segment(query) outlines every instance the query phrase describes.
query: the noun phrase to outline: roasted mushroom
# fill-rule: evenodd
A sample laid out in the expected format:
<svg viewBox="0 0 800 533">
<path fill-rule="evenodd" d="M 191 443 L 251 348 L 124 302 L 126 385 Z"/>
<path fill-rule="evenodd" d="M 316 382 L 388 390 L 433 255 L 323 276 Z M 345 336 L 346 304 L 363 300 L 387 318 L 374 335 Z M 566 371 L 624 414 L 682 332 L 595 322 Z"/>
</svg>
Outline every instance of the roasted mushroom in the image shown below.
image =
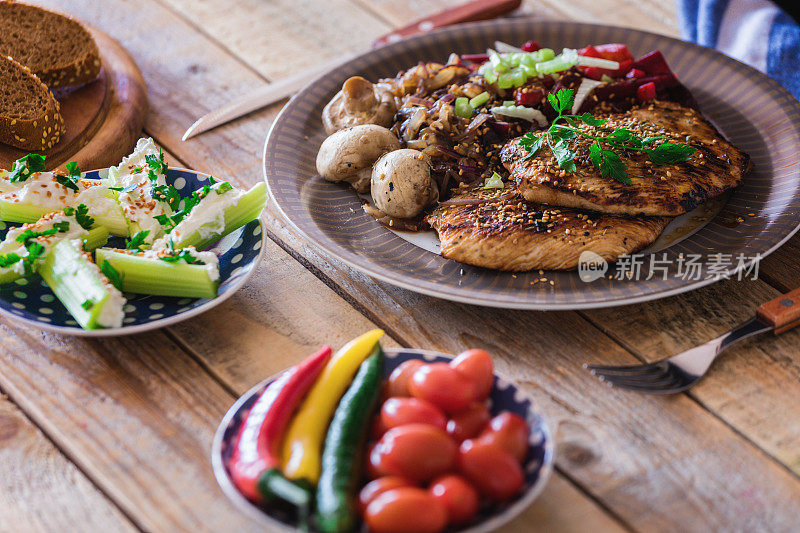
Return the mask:
<svg viewBox="0 0 800 533">
<path fill-rule="evenodd" d="M 330 135 L 337 131 L 353 126 L 367 124 L 375 124 L 386 127 L 391 125 L 396 109 L 394 98 L 388 87 L 380 84 L 373 84 L 361 76 L 354 76 L 345 81 L 342 88 L 326 106 L 323 110 L 322 119 L 326 132 Z"/>
<path fill-rule="evenodd" d="M 431 176 L 430 158 L 421 152 L 411 149 L 400 149 L 385 154 L 374 165 L 371 178 L 371 194 L 376 207 L 385 214 L 398 218 L 411 218 L 420 214 L 426 206 L 430 205 L 438 199 L 438 188 Z"/>
<path fill-rule="evenodd" d="M 372 124 L 366 124 L 352 127 L 338 131 L 329 136 L 322 144 L 318 153 L 316 161 L 317 172 L 325 179 L 332 182 L 346 181 L 351 184 L 358 192 L 363 193 L 369 190 L 372 166 L 381 155 L 400 148 L 400 143 L 397 137 L 386 128 Z"/>
</svg>

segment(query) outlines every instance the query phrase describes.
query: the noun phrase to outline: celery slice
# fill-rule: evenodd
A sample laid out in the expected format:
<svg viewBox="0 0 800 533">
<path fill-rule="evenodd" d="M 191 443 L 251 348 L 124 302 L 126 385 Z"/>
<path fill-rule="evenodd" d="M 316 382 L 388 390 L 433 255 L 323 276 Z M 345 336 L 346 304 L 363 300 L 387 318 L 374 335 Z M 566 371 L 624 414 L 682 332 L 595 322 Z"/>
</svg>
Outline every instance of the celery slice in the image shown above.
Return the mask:
<svg viewBox="0 0 800 533">
<path fill-rule="evenodd" d="M 44 280 L 77 322 L 85 329 L 96 329 L 122 326 L 123 308 L 126 301 L 119 291 L 114 287 L 91 260 L 89 256 L 80 249 L 80 245 L 70 240 L 63 240 L 53 246 L 39 270 Z"/>
<path fill-rule="evenodd" d="M 198 250 L 203 250 L 221 238 L 248 223 L 258 218 L 266 203 L 267 197 L 266 184 L 261 182 L 242 195 L 236 204 L 227 206 L 224 210 L 224 228 L 220 231 L 207 232 L 202 230 L 210 224 L 199 224 L 192 232 L 187 235 L 176 236 L 174 230 L 163 239 L 170 242 L 172 247 L 176 249 L 193 246 Z M 181 223 L 185 227 L 193 227 L 197 221 L 209 215 L 204 209 L 203 199 L 195 208 Z M 212 217 L 218 214 L 210 213 Z"/>
<path fill-rule="evenodd" d="M 97 227 L 89 230 L 83 239 L 84 246 L 86 250 L 92 250 L 106 244 L 109 234 L 108 230 L 104 227 Z M 0 285 L 10 283 L 25 277 L 25 274 L 18 272 L 13 266 L 5 268 L 0 268 Z M 0 245 L 0 253 L 4 254 L 11 253 L 16 253 L 21 256 L 24 254 L 24 245 L 15 241 L 3 241 Z"/>
<path fill-rule="evenodd" d="M 215 298 L 218 293 L 218 280 L 212 280 L 205 265 L 187 264 L 183 262 L 169 263 L 156 258 L 144 257 L 126 253 L 107 248 L 101 248 L 96 251 L 96 260 L 98 264 L 108 261 L 120 275 L 122 280 L 122 289 L 126 292 L 164 296 L 192 298 Z"/>
<path fill-rule="evenodd" d="M 473 107 L 471 107 L 469 103 L 469 99 L 465 97 L 457 97 L 455 103 L 455 114 L 461 118 L 470 119 L 474 111 Z"/>
</svg>

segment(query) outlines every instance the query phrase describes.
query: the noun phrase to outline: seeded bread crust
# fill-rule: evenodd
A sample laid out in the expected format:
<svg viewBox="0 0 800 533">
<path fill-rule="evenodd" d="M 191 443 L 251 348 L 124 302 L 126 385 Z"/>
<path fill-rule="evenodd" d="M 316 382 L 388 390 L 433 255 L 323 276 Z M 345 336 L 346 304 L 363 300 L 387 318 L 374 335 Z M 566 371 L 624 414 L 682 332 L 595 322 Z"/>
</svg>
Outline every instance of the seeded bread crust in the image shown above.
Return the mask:
<svg viewBox="0 0 800 533">
<path fill-rule="evenodd" d="M 82 85 L 96 79 L 100 72 L 101 62 L 98 48 L 90 33 L 77 21 L 69 17 L 37 7 L 6 0 L 0 0 L 0 25 L 3 29 L 0 33 L 0 54 L 11 56 L 20 63 L 27 66 L 46 85 L 52 89 Z"/>
<path fill-rule="evenodd" d="M 64 120 L 60 112 L 60 106 L 46 86 L 26 67 L 9 57 L 0 56 L 0 142 L 25 150 L 34 151 L 43 151 L 53 147 L 65 132 Z"/>
</svg>

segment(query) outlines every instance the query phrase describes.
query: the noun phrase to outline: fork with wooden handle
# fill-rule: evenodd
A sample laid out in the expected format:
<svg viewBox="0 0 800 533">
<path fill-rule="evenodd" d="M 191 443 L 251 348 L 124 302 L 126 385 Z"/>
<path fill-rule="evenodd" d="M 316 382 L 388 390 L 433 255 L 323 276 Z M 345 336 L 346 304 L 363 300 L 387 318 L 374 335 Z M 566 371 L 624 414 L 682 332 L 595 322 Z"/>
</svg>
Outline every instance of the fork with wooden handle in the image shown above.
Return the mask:
<svg viewBox="0 0 800 533">
<path fill-rule="evenodd" d="M 780 334 L 800 325 L 800 288 L 778 297 L 762 305 L 757 309 L 755 317 L 725 334 L 700 346 L 654 363 L 624 366 L 583 365 L 602 380 L 614 386 L 644 393 L 659 394 L 671 394 L 681 392 L 691 387 L 703 377 L 719 354 L 728 347 L 737 342 L 763 332 L 772 331 L 775 335 Z"/>
</svg>

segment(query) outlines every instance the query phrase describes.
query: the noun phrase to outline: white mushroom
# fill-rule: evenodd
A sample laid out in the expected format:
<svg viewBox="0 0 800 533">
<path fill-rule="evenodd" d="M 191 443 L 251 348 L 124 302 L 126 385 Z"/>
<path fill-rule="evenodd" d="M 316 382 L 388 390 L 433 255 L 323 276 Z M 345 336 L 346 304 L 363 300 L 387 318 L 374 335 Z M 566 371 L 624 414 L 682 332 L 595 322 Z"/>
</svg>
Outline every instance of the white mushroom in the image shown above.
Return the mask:
<svg viewBox="0 0 800 533">
<path fill-rule="evenodd" d="M 329 135 L 342 129 L 358 125 L 369 124 L 375 124 L 387 127 L 392 124 L 392 120 L 396 112 L 396 106 L 394 98 L 388 87 L 381 84 L 373 84 L 360 76 L 354 76 L 345 81 L 342 88 L 326 106 L 323 110 L 322 119 L 325 130 Z"/>
<path fill-rule="evenodd" d="M 371 194 L 376 207 L 387 215 L 398 218 L 412 218 L 420 214 L 424 208 L 435 202 L 438 198 L 438 188 L 431 176 L 430 158 L 425 154 L 412 149 L 400 149 L 383 155 L 375 164 L 372 171 L 371 186 Z"/>
<path fill-rule="evenodd" d="M 372 166 L 379 157 L 384 154 L 400 148 L 400 143 L 397 137 L 386 128 L 372 124 L 366 124 L 352 127 L 338 131 L 329 136 L 322 144 L 318 153 L 316 161 L 317 172 L 325 179 L 332 182 L 346 181 L 351 184 L 358 192 L 363 193 L 369 190 Z"/>
</svg>

